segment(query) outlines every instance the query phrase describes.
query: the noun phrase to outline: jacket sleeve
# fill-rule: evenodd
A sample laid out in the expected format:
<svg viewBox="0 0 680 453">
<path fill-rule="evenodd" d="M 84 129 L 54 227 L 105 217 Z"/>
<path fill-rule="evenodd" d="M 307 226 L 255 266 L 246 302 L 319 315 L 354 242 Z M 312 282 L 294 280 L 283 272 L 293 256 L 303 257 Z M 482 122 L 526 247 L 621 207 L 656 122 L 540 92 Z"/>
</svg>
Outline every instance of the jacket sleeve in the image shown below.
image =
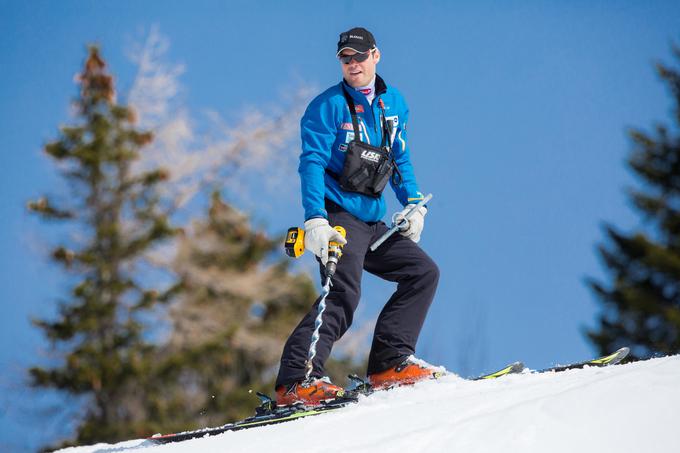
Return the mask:
<svg viewBox="0 0 680 453">
<path fill-rule="evenodd" d="M 424 198 L 418 186 L 410 159 L 410 149 L 408 145 L 407 130 L 406 132 L 409 115 L 409 111 L 406 107 L 403 117 L 398 125 L 395 136 L 392 148 L 394 155 L 395 161 L 401 174 L 401 179 L 400 184 L 394 184 L 393 178 L 390 179 L 390 183 L 398 199 L 403 206 L 412 203 L 416 203 Z"/>
<path fill-rule="evenodd" d="M 301 182 L 302 202 L 305 212 L 305 220 L 315 217 L 328 217 L 324 201 L 325 189 L 324 174 L 331 157 L 331 148 L 336 139 L 337 129 L 333 105 L 328 99 L 318 97 L 310 103 L 301 120 L 302 151 L 298 170 Z"/>
</svg>

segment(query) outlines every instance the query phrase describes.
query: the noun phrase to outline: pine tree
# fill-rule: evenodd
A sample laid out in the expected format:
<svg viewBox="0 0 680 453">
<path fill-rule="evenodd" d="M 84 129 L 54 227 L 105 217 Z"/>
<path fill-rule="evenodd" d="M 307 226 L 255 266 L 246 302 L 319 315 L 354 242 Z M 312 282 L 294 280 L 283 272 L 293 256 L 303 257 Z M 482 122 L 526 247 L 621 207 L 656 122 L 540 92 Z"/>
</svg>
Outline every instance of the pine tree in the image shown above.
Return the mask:
<svg viewBox="0 0 680 453">
<path fill-rule="evenodd" d="M 591 280 L 589 284 L 601 302 L 603 311 L 599 317 L 599 326 L 587 332 L 589 339 L 603 353 L 624 345 L 631 346 L 632 357 L 642 358 L 660 354 L 676 354 L 680 352 L 680 71 L 659 64 L 657 68 L 660 77 L 670 88 L 675 106 L 672 131 L 660 124 L 652 135 L 638 130 L 631 131 L 633 151 L 628 161 L 630 168 L 646 184 L 643 189 L 629 192 L 632 204 L 642 215 L 648 226 L 647 230 L 625 235 L 610 225 L 605 226 L 609 242 L 599 246 L 599 252 L 613 280 L 607 285 Z M 675 48 L 675 55 L 680 61 L 680 48 Z"/>
<path fill-rule="evenodd" d="M 30 369 L 31 384 L 37 387 L 56 389 L 85 401 L 81 420 L 73 443 L 88 443 L 119 440 L 147 434 L 144 420 L 148 417 L 143 389 L 152 385 L 148 383 L 154 348 L 149 342 L 144 320 L 159 301 L 165 300 L 169 294 L 144 286 L 135 272 L 141 257 L 152 247 L 174 234 L 156 192 L 156 186 L 168 176 L 160 169 L 139 173 L 132 171 L 141 149 L 152 141 L 152 133 L 135 130 L 134 112 L 129 108 L 116 104 L 114 84 L 97 47 L 90 47 L 79 81 L 80 92 L 75 104 L 77 108 L 77 125 L 61 127 L 61 137 L 45 146 L 45 152 L 55 160 L 72 189 L 67 206 L 60 206 L 46 195 L 29 204 L 29 209 L 50 221 L 69 222 L 74 238 L 52 250 L 52 258 L 74 276 L 77 281 L 69 295 L 60 302 L 56 319 L 34 320 L 54 347 L 55 359 L 47 366 L 37 366 Z"/>
<path fill-rule="evenodd" d="M 253 414 L 257 399 L 247 391 L 251 389 L 267 392 L 271 390 L 284 342 L 295 326 L 312 305 L 318 293 L 307 274 L 293 274 L 288 270 L 290 261 L 282 255 L 282 238 L 270 238 L 264 233 L 253 229 L 245 215 L 223 201 L 216 191 L 212 197 L 207 217 L 194 223 L 187 233 L 181 235 L 173 268 L 182 281 L 182 289 L 169 312 L 172 329 L 159 366 L 159 404 L 157 414 L 160 423 L 174 431 L 221 424 Z M 331 362 L 329 367 L 339 373 L 356 372 L 351 366 L 351 360 Z M 280 257 L 272 259 L 275 249 Z"/>
</svg>

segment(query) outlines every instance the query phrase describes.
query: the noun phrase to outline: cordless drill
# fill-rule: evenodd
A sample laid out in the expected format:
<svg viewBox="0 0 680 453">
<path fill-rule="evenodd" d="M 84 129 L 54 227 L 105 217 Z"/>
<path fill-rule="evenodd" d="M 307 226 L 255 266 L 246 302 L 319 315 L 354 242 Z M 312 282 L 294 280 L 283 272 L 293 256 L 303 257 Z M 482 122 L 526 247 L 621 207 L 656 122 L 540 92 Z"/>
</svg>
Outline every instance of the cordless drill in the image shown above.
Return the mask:
<svg viewBox="0 0 680 453">
<path fill-rule="evenodd" d="M 287 233 L 284 245 L 285 250 L 287 255 L 294 258 L 298 258 L 302 256 L 305 250 L 304 243 L 304 229 L 297 227 L 290 227 Z M 328 260 L 325 267 L 325 273 L 327 278 L 332 278 L 336 270 L 338 261 L 342 255 L 342 245 L 332 240 L 329 244 Z M 335 226 L 334 229 L 340 233 L 344 239 L 346 236 L 346 230 L 341 226 Z"/>
</svg>

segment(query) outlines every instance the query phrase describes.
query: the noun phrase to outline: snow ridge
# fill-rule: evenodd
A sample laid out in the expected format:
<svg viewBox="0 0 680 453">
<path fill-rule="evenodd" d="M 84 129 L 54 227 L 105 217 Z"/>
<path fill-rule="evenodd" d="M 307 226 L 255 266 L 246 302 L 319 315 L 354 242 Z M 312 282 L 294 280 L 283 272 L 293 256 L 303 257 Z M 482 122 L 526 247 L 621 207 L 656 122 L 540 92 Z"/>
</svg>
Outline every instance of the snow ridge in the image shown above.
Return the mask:
<svg viewBox="0 0 680 453">
<path fill-rule="evenodd" d="M 450 451 L 471 453 L 501 451 L 529 453 L 590 452 L 605 453 L 680 452 L 680 434 L 677 429 L 680 401 L 680 355 L 604 368 L 589 368 L 558 373 L 512 375 L 490 381 L 467 381 L 451 375 L 410 387 L 381 392 L 361 399 L 359 403 L 337 411 L 286 423 L 160 446 L 156 446 L 144 440 L 132 440 L 112 445 L 104 444 L 60 450 L 64 453 L 119 452 L 130 450 L 135 452 L 272 452 L 281 453 L 306 451 L 341 452 L 437 452 Z"/>
</svg>

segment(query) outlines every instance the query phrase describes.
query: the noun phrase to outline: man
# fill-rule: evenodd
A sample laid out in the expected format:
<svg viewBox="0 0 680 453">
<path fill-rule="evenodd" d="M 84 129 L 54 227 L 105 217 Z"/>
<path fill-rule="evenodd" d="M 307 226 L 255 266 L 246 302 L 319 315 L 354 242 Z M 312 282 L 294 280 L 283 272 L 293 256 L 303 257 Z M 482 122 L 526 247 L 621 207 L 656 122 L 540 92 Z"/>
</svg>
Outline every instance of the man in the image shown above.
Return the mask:
<svg viewBox="0 0 680 453">
<path fill-rule="evenodd" d="M 305 220 L 305 247 L 319 258 L 323 278 L 330 240 L 345 244 L 326 302 L 311 378 L 305 381 L 305 367 L 318 308 L 319 299 L 295 329 L 285 344 L 276 384 L 277 404 L 284 405 L 299 403 L 314 405 L 342 394 L 342 388 L 333 384 L 324 375 L 324 365 L 333 345 L 350 327 L 360 296 L 362 270 L 397 283 L 397 288 L 378 317 L 368 363 L 367 378 L 375 388 L 412 383 L 437 376 L 441 370 L 414 357 L 415 345 L 438 284 L 439 272 L 437 266 L 418 246 L 427 208 L 421 207 L 407 221 L 408 225 L 371 253 L 368 247 L 388 229 L 382 221 L 386 208 L 381 192 L 388 179 L 393 190 L 405 209 L 397 215 L 401 219 L 423 196 L 418 188 L 409 156 L 406 130 L 409 110 L 399 92 L 386 84 L 375 72 L 381 54 L 371 33 L 363 28 L 354 28 L 340 35 L 337 52 L 344 80 L 321 94 L 310 103 L 301 121 L 302 152 L 299 165 Z M 346 240 L 332 226 L 345 227 Z"/>
</svg>

